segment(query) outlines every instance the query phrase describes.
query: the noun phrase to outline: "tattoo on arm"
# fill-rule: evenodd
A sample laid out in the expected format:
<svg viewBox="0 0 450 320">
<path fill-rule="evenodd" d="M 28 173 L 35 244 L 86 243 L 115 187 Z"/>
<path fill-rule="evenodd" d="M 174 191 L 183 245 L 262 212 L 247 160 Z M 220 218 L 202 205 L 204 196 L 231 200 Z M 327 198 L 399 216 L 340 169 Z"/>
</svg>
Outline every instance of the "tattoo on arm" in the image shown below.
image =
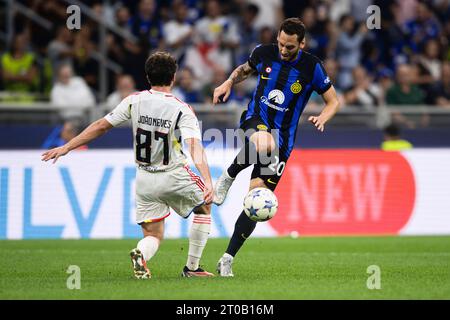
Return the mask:
<svg viewBox="0 0 450 320">
<path fill-rule="evenodd" d="M 235 69 L 231 74 L 229 78 L 232 82 L 234 84 L 238 83 L 245 80 L 246 79 L 254 72 L 254 69 L 250 66 L 248 62 L 246 62 Z"/>
</svg>

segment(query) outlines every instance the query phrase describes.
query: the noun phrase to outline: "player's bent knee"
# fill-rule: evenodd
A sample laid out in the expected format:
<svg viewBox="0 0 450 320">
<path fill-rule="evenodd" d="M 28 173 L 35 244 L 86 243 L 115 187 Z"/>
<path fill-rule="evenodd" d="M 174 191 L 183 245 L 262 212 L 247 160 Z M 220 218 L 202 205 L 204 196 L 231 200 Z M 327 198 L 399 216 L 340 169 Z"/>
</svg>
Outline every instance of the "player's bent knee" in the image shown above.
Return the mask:
<svg viewBox="0 0 450 320">
<path fill-rule="evenodd" d="M 144 237 L 151 236 L 156 238 L 162 241 L 164 236 L 164 220 L 162 220 L 163 221 L 141 223 L 141 226 Z"/>
<path fill-rule="evenodd" d="M 205 204 L 195 209 L 194 212 L 196 214 L 210 215 L 211 211 L 211 205 L 207 205 Z"/>
</svg>

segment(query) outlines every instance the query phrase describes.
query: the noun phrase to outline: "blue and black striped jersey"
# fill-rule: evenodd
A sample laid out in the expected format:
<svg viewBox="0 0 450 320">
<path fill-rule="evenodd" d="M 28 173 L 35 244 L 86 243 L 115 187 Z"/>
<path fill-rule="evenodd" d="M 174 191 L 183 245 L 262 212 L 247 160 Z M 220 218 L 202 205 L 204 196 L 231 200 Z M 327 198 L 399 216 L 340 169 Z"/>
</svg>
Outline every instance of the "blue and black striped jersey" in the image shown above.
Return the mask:
<svg viewBox="0 0 450 320">
<path fill-rule="evenodd" d="M 332 85 L 321 62 L 316 56 L 301 50 L 296 60 L 289 62 L 281 60 L 278 48 L 276 44 L 270 45 L 259 45 L 252 52 L 248 61 L 249 65 L 258 72 L 258 80 L 256 88 L 249 103 L 245 120 L 258 115 L 270 129 L 279 129 L 278 146 L 287 157 L 293 149 L 299 119 L 313 91 L 323 95 Z"/>
</svg>

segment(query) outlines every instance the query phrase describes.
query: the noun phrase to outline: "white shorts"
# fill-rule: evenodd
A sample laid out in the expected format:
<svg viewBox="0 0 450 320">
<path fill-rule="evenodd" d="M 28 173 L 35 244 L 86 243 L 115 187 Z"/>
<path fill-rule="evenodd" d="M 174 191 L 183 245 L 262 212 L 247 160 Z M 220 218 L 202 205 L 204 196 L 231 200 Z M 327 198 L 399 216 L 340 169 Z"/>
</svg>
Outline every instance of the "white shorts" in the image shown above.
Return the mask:
<svg viewBox="0 0 450 320">
<path fill-rule="evenodd" d="M 166 172 L 149 172 L 143 169 L 137 168 L 136 179 L 136 223 L 140 224 L 144 222 L 154 222 L 162 220 L 170 215 L 170 207 L 183 218 L 187 218 L 192 212 L 197 207 L 204 203 L 204 191 L 205 185 L 199 176 L 192 172 L 188 165 L 181 166 Z"/>
</svg>

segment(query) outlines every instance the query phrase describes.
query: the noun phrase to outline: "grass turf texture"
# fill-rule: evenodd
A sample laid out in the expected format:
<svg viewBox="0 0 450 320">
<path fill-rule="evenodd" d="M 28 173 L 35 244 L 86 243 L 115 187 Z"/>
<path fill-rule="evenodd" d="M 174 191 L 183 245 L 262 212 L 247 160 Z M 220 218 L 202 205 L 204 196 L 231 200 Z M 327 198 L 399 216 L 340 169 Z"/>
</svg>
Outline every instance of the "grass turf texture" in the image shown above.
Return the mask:
<svg viewBox="0 0 450 320">
<path fill-rule="evenodd" d="M 179 276 L 186 261 L 188 239 L 163 240 L 159 251 L 149 265 L 154 277 L 149 280 L 138 280 L 133 278 L 128 252 L 136 246 L 137 240 L 44 240 L 0 241 L 0 299 L 286 299 L 450 299 L 450 237 L 340 237 L 308 238 L 293 238 L 250 239 L 236 257 L 233 269 L 235 278 L 186 279 Z M 227 244 L 228 239 L 210 239 L 204 253 L 202 264 L 206 270 L 215 271 L 216 264 Z M 69 275 L 66 271 L 70 264 L 81 268 L 81 290 L 67 290 L 66 282 Z M 366 268 L 371 265 L 378 265 L 381 270 L 381 290 L 369 290 L 366 285 L 369 275 Z"/>
</svg>

